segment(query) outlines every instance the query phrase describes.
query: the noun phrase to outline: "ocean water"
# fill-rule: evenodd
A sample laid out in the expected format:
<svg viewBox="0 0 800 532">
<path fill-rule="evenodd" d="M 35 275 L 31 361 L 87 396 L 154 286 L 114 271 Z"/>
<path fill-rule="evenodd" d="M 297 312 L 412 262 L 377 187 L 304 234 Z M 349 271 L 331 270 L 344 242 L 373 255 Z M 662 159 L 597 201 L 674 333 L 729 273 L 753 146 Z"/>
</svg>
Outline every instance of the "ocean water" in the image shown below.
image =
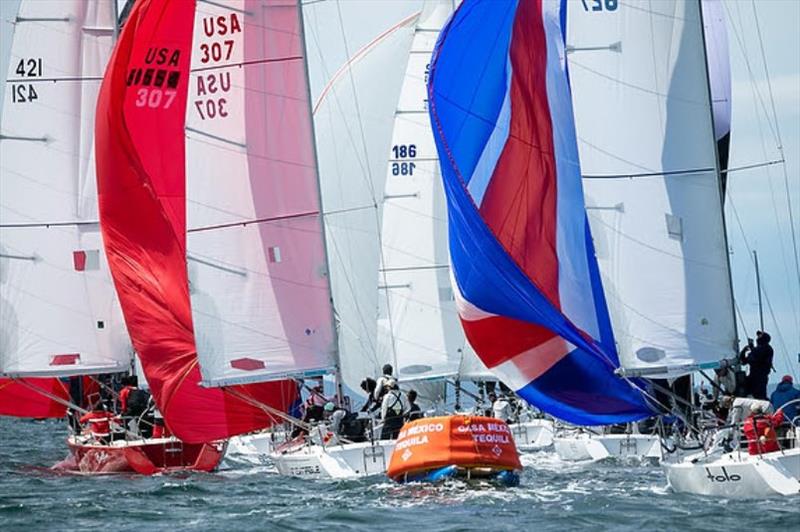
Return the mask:
<svg viewBox="0 0 800 532">
<path fill-rule="evenodd" d="M 598 530 L 800 530 L 800 501 L 797 497 L 764 501 L 722 500 L 671 493 L 658 466 L 627 463 L 564 464 L 551 451 L 522 455 L 525 468 L 520 488 L 473 487 L 457 482 L 439 486 L 394 484 L 385 478 L 333 482 L 307 481 L 279 477 L 271 465 L 227 458 L 218 472 L 145 477 L 132 475 L 96 477 L 55 474 L 47 468 L 66 456 L 63 423 L 0 418 L 0 531 L 67 530 L 151 531 L 156 530 L 210 530 L 236 532 L 251 530 L 398 530 L 424 532 L 443 530 Z"/>
</svg>

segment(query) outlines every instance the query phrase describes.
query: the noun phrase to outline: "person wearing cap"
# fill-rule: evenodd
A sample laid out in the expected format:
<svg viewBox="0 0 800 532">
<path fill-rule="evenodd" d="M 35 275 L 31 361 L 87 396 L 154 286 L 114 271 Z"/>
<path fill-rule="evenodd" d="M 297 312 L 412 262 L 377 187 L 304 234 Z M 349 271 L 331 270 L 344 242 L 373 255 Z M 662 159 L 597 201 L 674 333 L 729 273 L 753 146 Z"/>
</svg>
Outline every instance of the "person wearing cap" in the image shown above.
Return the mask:
<svg viewBox="0 0 800 532">
<path fill-rule="evenodd" d="M 330 424 L 331 431 L 335 434 L 339 434 L 342 419 L 344 418 L 347 413 L 344 409 L 336 407 L 335 403 L 329 401 L 323 406 L 324 417 Z"/>
<path fill-rule="evenodd" d="M 774 414 L 768 414 L 769 406 L 758 404 L 752 407 L 751 414 L 745 421 L 743 427 L 743 431 L 748 443 L 748 450 L 749 454 L 754 455 L 773 452 L 780 450 L 777 433 L 777 429 L 784 420 L 784 412 L 780 411 Z"/>
<path fill-rule="evenodd" d="M 773 407 L 776 411 L 782 407 L 786 419 L 790 422 L 796 417 L 800 411 L 800 403 L 786 404 L 792 401 L 800 399 L 800 391 L 793 386 L 793 379 L 791 375 L 784 375 L 776 389 L 771 395 L 770 400 Z"/>
</svg>

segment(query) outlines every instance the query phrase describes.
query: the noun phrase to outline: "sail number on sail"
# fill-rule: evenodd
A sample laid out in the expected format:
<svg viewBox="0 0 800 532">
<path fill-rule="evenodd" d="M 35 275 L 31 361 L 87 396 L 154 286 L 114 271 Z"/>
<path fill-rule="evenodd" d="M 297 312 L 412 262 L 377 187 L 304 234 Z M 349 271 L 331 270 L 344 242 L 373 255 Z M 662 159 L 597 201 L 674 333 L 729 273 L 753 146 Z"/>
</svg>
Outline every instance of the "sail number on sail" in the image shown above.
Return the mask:
<svg viewBox="0 0 800 532">
<path fill-rule="evenodd" d="M 618 6 L 618 0 L 581 0 L 583 7 L 585 11 L 592 11 L 597 12 L 604 11 L 613 11 L 617 10 Z"/>
<path fill-rule="evenodd" d="M 169 109 L 176 96 L 181 73 L 178 69 L 180 50 L 161 47 L 150 47 L 144 57 L 145 67 L 134 67 L 130 69 L 126 81 L 127 87 L 140 86 L 136 93 L 135 106 L 140 107 L 160 108 Z"/>
<path fill-rule="evenodd" d="M 243 32 L 237 13 L 229 13 L 224 15 L 203 17 L 203 36 L 198 44 L 199 58 L 200 63 L 204 65 L 230 61 L 236 49 L 236 41 L 231 37 L 235 34 Z M 231 75 L 229 71 L 221 72 L 210 71 L 206 73 L 199 74 L 196 79 L 196 98 L 194 104 L 199 116 L 203 120 L 221 118 L 226 118 L 229 114 L 227 106 L 228 99 L 219 95 L 227 93 L 231 90 Z"/>
<path fill-rule="evenodd" d="M 392 146 L 393 159 L 396 159 L 392 164 L 392 175 L 396 176 L 399 175 L 413 175 L 416 163 L 404 160 L 416 158 L 417 153 L 417 149 L 415 144 L 401 144 Z"/>
<path fill-rule="evenodd" d="M 22 58 L 19 62 L 15 72 L 22 78 L 36 78 L 42 76 L 42 58 Z M 11 86 L 12 103 L 24 103 L 31 102 L 38 99 L 38 94 L 35 89 L 33 84 L 28 84 L 18 83 Z"/>
</svg>

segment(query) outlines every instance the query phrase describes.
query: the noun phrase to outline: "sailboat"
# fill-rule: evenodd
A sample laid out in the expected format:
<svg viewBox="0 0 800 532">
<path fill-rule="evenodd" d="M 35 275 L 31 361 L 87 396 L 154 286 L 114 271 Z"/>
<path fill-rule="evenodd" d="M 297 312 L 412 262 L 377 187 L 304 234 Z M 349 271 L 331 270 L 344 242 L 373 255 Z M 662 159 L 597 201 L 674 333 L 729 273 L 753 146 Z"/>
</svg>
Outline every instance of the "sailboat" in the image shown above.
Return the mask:
<svg viewBox="0 0 800 532">
<path fill-rule="evenodd" d="M 450 264 L 447 243 L 447 211 L 440 179 L 439 162 L 428 115 L 428 98 L 426 86 L 432 52 L 440 31 L 454 11 L 456 2 L 452 0 L 428 0 L 424 4 L 416 29 L 400 96 L 395 114 L 393 136 L 387 167 L 386 189 L 383 198 L 382 235 L 382 265 L 378 281 L 381 291 L 378 348 L 383 360 L 391 361 L 401 384 L 415 389 L 431 408 L 443 408 L 446 386 L 454 384 L 459 395 L 462 382 L 497 380 L 480 361 L 465 338 L 459 322 L 450 276 Z M 552 442 L 552 420 L 530 417 L 509 425 L 519 451 L 530 451 L 548 447 Z"/>
<path fill-rule="evenodd" d="M 568 57 L 588 212 L 624 372 L 628 375 L 664 378 L 687 376 L 699 369 L 717 367 L 722 359 L 732 358 L 739 352 L 723 209 L 731 110 L 730 70 L 722 2 L 708 0 L 700 2 L 661 2 L 649 11 L 620 8 L 605 13 L 604 24 L 596 25 L 597 13 L 573 8 L 568 15 L 571 52 Z M 664 462 L 670 484 L 678 491 L 729 496 L 755 496 L 799 492 L 800 450 L 788 448 L 774 456 L 753 457 L 736 452 L 723 459 L 706 452 L 668 455 Z M 602 444 L 607 437 L 584 439 Z"/>
<path fill-rule="evenodd" d="M 297 386 L 285 373 L 298 360 L 310 372 L 329 363 L 332 319 L 322 306 L 315 314 L 311 305 L 327 301 L 325 273 L 320 268 L 319 230 L 315 230 L 315 172 L 310 147 L 269 132 L 289 128 L 301 137 L 310 127 L 296 107 L 307 101 L 301 58 L 291 46 L 298 40 L 280 26 L 290 23 L 296 6 L 278 2 L 230 2 L 227 8 L 216 3 L 151 1 L 136 2 L 124 27 L 108 67 L 98 101 L 96 147 L 100 213 L 105 249 L 129 334 L 166 427 L 183 445 L 217 449 L 211 469 L 220 461 L 227 437 L 261 429 L 283 420 L 297 399 Z M 280 305 L 297 305 L 305 297 L 304 319 L 279 312 Z"/>
<path fill-rule="evenodd" d="M 320 180 L 327 257 L 330 274 L 332 302 L 337 324 L 337 389 L 357 391 L 362 378 L 379 374 L 381 366 L 390 360 L 380 359 L 377 347 L 378 289 L 375 279 L 381 256 L 381 193 L 385 186 L 386 154 L 391 141 L 394 107 L 399 98 L 403 76 L 420 14 L 411 5 L 399 20 L 382 21 L 380 5 L 370 8 L 368 18 L 362 6 L 342 4 L 340 13 L 336 4 L 317 3 L 303 5 L 303 20 L 313 107 L 313 119 Z M 381 440 L 379 427 L 373 427 L 366 442 L 351 442 L 329 435 L 325 426 L 318 426 L 309 439 L 279 448 L 269 456 L 281 474 L 309 478 L 351 478 L 385 473 L 395 440 Z M 365 42 L 350 42 L 347 36 L 353 32 L 347 25 L 358 25 Z"/>
<path fill-rule="evenodd" d="M 651 12 L 619 7 L 605 8 L 603 28 L 595 27 L 598 14 L 577 4 L 568 4 L 567 52 L 587 207 L 622 366 L 628 374 L 664 379 L 687 375 L 697 367 L 714 367 L 731 352 L 735 337 L 727 251 L 715 163 L 717 151 L 722 156 L 713 140 L 724 143 L 730 127 L 730 77 L 725 23 L 720 2 L 711 0 L 700 2 L 661 3 Z M 558 455 L 567 460 L 618 457 L 661 458 L 661 446 L 658 434 L 640 434 L 630 425 L 623 434 L 609 434 L 607 430 L 574 430 L 555 437 Z M 720 130 L 706 137 L 712 124 L 708 110 L 709 84 L 713 95 L 714 122 Z M 701 46 L 707 54 L 695 53 Z M 602 123 L 613 115 L 613 123 Z"/>
</svg>

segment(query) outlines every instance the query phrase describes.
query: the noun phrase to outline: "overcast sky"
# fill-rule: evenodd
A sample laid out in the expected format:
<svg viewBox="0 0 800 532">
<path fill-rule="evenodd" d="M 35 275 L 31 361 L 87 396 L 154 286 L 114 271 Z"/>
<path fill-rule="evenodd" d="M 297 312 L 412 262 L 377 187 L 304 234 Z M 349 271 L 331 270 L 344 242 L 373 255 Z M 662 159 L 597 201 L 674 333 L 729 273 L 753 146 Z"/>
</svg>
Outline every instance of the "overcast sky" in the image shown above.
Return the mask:
<svg viewBox="0 0 800 532">
<path fill-rule="evenodd" d="M 757 296 L 751 249 L 758 250 L 765 296 L 765 328 L 773 335 L 776 352 L 774 380 L 786 373 L 793 373 L 796 380 L 800 377 L 800 281 L 792 239 L 787 196 L 792 202 L 795 232 L 800 234 L 800 0 L 724 0 L 727 15 L 733 77 L 731 168 L 786 158 L 785 164 L 731 173 L 726 212 L 736 299 L 741 313 L 737 324 L 742 338 L 753 335 L 758 326 Z M 11 36 L 9 21 L 14 16 L 18 0 L 0 0 L 0 48 L 0 68 L 7 72 L 6 58 Z M 420 4 L 419 0 L 374 0 L 382 5 L 380 16 L 395 21 Z M 352 8 L 365 4 L 365 0 L 340 0 L 342 5 Z M 352 37 L 354 44 L 360 40 L 355 26 Z M 760 25 L 763 49 L 759 39 L 756 22 Z M 770 73 L 768 85 L 765 65 Z"/>
</svg>

